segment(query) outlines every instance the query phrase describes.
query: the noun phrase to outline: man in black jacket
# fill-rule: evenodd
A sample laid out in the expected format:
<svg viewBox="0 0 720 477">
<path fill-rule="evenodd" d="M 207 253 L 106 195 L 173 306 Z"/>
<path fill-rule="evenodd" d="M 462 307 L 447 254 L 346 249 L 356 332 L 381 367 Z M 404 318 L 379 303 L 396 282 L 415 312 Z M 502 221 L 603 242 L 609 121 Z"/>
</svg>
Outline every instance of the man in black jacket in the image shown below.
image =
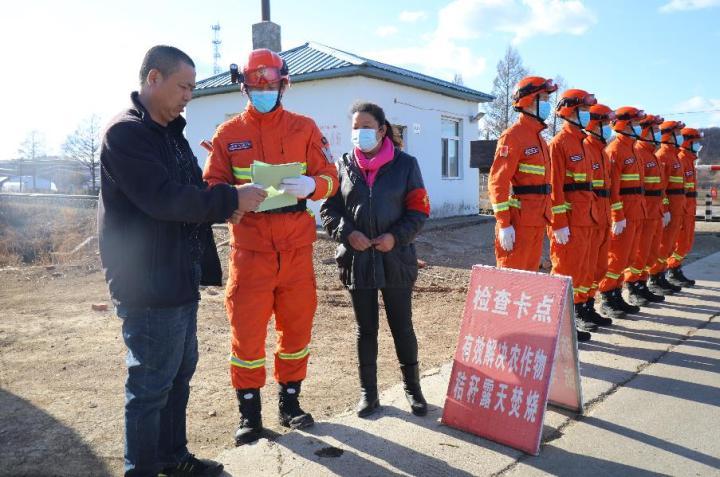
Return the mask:
<svg viewBox="0 0 720 477">
<path fill-rule="evenodd" d="M 237 221 L 245 211 L 255 210 L 266 194 L 254 186 L 236 187 L 223 185 L 207 188 L 196 160 L 183 134 L 185 121 L 180 115 L 191 98 L 195 82 L 194 63 L 184 52 L 170 46 L 155 46 L 146 53 L 140 72 L 141 91 L 131 94 L 132 106 L 111 120 L 104 134 L 101 150 L 101 190 L 98 211 L 99 244 L 105 277 L 122 326 L 123 338 L 128 349 L 125 415 L 125 476 L 181 475 L 186 476 L 216 476 L 222 472 L 222 465 L 212 461 L 197 459 L 188 452 L 185 423 L 190 381 L 198 359 L 196 328 L 200 284 L 221 285 L 222 273 L 210 226 L 214 222 Z"/>
</svg>

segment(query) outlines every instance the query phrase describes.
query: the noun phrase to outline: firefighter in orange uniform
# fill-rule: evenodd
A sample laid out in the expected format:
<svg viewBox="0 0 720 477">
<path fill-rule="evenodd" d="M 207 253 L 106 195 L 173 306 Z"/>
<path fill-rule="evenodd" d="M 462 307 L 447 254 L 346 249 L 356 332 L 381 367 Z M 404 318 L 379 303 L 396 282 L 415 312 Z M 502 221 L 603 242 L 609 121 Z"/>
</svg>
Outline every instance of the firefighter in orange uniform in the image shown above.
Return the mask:
<svg viewBox="0 0 720 477">
<path fill-rule="evenodd" d="M 532 76 L 523 79 L 517 84 L 513 96 L 513 108 L 520 112 L 517 122 L 504 131 L 498 140 L 494 159 L 489 176 L 489 195 L 497 222 L 496 227 L 495 254 L 498 267 L 535 271 L 539 269 L 545 230 L 551 218 L 550 195 L 550 161 L 547 145 L 541 134 L 546 127 L 545 122 L 550 113 L 551 107 L 548 97 L 558 88 L 551 79 Z"/>
<path fill-rule="evenodd" d="M 687 278 L 682 271 L 682 262 L 693 246 L 695 227 L 695 218 L 697 201 L 695 161 L 702 146 L 699 142 L 703 138 L 703 133 L 694 128 L 683 128 L 681 132 L 683 141 L 679 154 L 679 158 L 684 166 L 684 184 L 686 200 L 684 209 L 685 215 L 682 227 L 673 252 L 668 259 L 668 265 L 667 278 L 669 282 L 682 287 L 692 287 L 696 281 Z"/>
<path fill-rule="evenodd" d="M 262 430 L 260 388 L 265 385 L 265 341 L 269 319 L 274 313 L 278 339 L 274 362 L 274 376 L 279 385 L 279 415 L 282 426 L 300 428 L 314 424 L 312 416 L 301 409 L 298 400 L 301 382 L 306 376 L 312 324 L 317 302 L 312 256 L 313 243 L 316 239 L 316 222 L 306 207 L 306 200 L 320 200 L 333 195 L 338 187 L 337 171 L 332 162 L 327 142 L 312 119 L 284 110 L 280 101 L 289 83 L 288 67 L 277 53 L 264 49 L 252 51 L 240 75 L 231 67 L 233 77 L 240 77 L 242 91 L 250 97 L 244 112 L 220 125 L 212 141 L 212 149 L 203 175 L 210 185 L 220 183 L 241 184 L 251 182 L 251 166 L 254 161 L 276 164 L 299 162 L 303 165 L 304 175 L 284 179 L 281 186 L 284 191 L 298 198 L 298 204 L 265 212 L 247 212 L 232 229 L 230 266 L 226 294 L 226 306 L 232 330 L 231 381 L 236 391 L 241 418 L 235 437 L 238 446 L 260 438 Z"/>
<path fill-rule="evenodd" d="M 583 141 L 584 148 L 587 159 L 591 163 L 593 192 L 596 197 L 597 218 L 592 231 L 590 240 L 588 277 L 584 282 L 591 283 L 586 304 L 586 312 L 597 316 L 595 308 L 595 296 L 600 282 L 607 270 L 610 239 L 611 212 L 610 205 L 610 162 L 605 151 L 605 147 L 612 136 L 611 122 L 615 119 L 614 111 L 606 105 L 597 104 L 589 108 L 590 120 L 585 128 L 588 134 Z"/>
<path fill-rule="evenodd" d="M 592 284 L 590 280 L 590 248 L 593 229 L 598 224 L 600 212 L 595 195 L 592 191 L 592 162 L 587 156 L 583 142 L 586 136 L 582 129 L 590 122 L 590 107 L 598 103 L 594 96 L 581 89 L 567 89 L 562 95 L 557 104 L 557 115 L 565 121 L 561 131 L 549 142 L 549 150 L 551 161 L 552 208 L 553 212 L 550 252 L 553 266 L 552 273 L 570 276 L 573 281 L 573 290 L 576 326 L 578 330 L 594 331 L 598 325 L 609 326 L 612 320 L 590 312 L 587 305 L 589 291 Z"/>
<path fill-rule="evenodd" d="M 667 210 L 670 216 L 668 225 L 664 228 L 658 257 L 655 263 L 650 268 L 650 284 L 652 288 L 660 289 L 663 293 L 668 294 L 681 291 L 681 287 L 669 282 L 665 276 L 668 258 L 674 249 L 685 217 L 685 204 L 686 200 L 684 184 L 685 167 L 679 157 L 680 147 L 683 142 L 681 131 L 686 125 L 680 121 L 665 121 L 660 125 L 661 141 L 661 146 L 656 152 L 656 156 L 663 166 L 664 174 L 667 180 L 667 187 L 665 191 L 667 202 Z"/>
<path fill-rule="evenodd" d="M 621 294 L 624 270 L 628 267 L 641 238 L 642 226 L 645 215 L 645 206 L 643 194 L 643 167 L 638 159 L 634 147 L 636 140 L 641 134 L 640 122 L 646 117 L 643 111 L 633 107 L 623 107 L 616 110 L 613 129 L 619 135 L 605 148 L 611 164 L 611 207 L 613 211 L 622 210 L 622 220 L 616 220 L 619 214 L 614 215 L 611 227 L 611 240 L 608 259 L 608 270 L 598 286 L 602 296 L 601 312 L 604 316 L 621 318 L 625 313 L 639 313 L 639 307 L 626 303 Z"/>
<path fill-rule="evenodd" d="M 644 171 L 643 187 L 646 210 L 646 217 L 642 223 L 641 237 L 638 246 L 625 273 L 625 281 L 629 294 L 629 302 L 634 305 L 644 306 L 651 302 L 661 302 L 665 299 L 663 295 L 653 293 L 647 286 L 648 266 L 648 258 L 653 250 L 655 256 L 662 236 L 664 214 L 663 198 L 665 186 L 663 178 L 663 171 L 659 160 L 655 157 L 656 141 L 656 134 L 659 134 L 659 125 L 665 120 L 660 116 L 648 115 L 640 123 L 642 130 L 641 134 L 635 144 L 635 150 L 638 160 L 642 166 Z"/>
</svg>

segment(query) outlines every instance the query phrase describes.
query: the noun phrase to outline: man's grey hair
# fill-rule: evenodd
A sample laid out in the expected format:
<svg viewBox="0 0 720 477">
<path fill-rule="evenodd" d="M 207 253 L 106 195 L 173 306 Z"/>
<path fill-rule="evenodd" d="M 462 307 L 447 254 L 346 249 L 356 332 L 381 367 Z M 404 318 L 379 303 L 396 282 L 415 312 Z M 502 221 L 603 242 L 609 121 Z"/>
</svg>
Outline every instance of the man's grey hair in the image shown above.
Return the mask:
<svg viewBox="0 0 720 477">
<path fill-rule="evenodd" d="M 149 73 L 153 69 L 157 69 L 165 78 L 174 73 L 178 68 L 180 63 L 182 62 L 194 68 L 195 64 L 189 56 L 179 49 L 171 46 L 163 45 L 156 45 L 148 50 L 144 58 L 140 69 L 139 76 L 140 85 L 143 85 Z"/>
</svg>

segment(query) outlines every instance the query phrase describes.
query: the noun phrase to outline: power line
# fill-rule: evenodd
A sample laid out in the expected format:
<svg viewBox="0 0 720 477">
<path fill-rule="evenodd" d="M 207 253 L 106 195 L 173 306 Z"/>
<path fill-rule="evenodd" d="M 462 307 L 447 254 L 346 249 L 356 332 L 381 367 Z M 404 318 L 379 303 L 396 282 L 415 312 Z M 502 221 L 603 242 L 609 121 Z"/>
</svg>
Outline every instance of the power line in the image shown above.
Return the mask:
<svg viewBox="0 0 720 477">
<path fill-rule="evenodd" d="M 685 115 L 688 114 L 703 114 L 707 113 L 720 112 L 720 109 L 710 109 L 712 110 L 692 111 L 680 112 L 664 113 L 658 114 L 661 116 Z"/>
</svg>

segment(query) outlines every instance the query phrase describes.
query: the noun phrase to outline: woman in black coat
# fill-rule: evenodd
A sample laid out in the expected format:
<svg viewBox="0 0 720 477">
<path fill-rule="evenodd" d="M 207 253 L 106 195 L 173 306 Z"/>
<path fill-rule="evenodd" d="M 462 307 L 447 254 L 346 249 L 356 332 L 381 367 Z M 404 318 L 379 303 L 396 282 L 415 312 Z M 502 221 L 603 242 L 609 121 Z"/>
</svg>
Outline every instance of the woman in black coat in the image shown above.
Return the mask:
<svg viewBox="0 0 720 477">
<path fill-rule="evenodd" d="M 405 391 L 413 413 L 419 415 L 427 414 L 427 404 L 420 389 L 417 340 L 413 329 L 411 298 L 418 271 L 414 240 L 429 215 L 429 202 L 417 160 L 399 149 L 395 143 L 392 128 L 380 107 L 370 103 L 358 103 L 352 108 L 353 150 L 343 155 L 338 164 L 340 185 L 338 193 L 323 204 L 320 212 L 323 226 L 334 239 L 340 242 L 336 254 L 341 280 L 350 293 L 357 324 L 357 341 L 361 396 L 356 413 L 362 417 L 369 415 L 379 407 L 377 384 L 377 339 L 379 323 L 378 289 L 382 292 L 384 304 L 402 373 Z"/>
</svg>

